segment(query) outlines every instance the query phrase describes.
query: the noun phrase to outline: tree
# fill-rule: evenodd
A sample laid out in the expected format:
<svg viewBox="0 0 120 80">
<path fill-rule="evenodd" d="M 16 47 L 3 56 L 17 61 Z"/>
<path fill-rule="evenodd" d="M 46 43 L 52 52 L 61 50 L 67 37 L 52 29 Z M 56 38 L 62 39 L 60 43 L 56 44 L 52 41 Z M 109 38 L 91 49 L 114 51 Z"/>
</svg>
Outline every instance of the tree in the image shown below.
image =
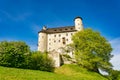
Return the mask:
<svg viewBox="0 0 120 80">
<path fill-rule="evenodd" d="M 113 80 L 120 80 L 120 71 L 116 70 L 110 70 L 110 75 L 109 73 L 108 79 Z"/>
<path fill-rule="evenodd" d="M 102 36 L 101 36 L 99 32 L 94 31 L 91 29 L 86 29 L 82 31 L 80 31 L 74 34 L 72 38 L 73 42 L 73 44 L 72 44 L 74 48 L 75 57 L 77 62 L 78 65 L 79 63 L 79 65 L 88 69 L 99 73 L 99 70 L 97 69 L 100 69 L 104 71 L 105 71 L 109 72 L 107 71 L 112 68 L 112 64 L 109 62 L 113 55 L 110 54 L 112 50 L 110 43 Z"/>
<path fill-rule="evenodd" d="M 23 42 L 18 41 L 18 42 L 13 41 L 9 42 L 5 41 L 1 41 L 3 42 L 0 42 L 0 65 L 4 66 L 15 67 L 24 67 L 22 66 L 26 63 L 24 63 L 25 61 L 26 55 L 29 54 L 30 50 L 29 46 L 25 43 Z"/>
</svg>

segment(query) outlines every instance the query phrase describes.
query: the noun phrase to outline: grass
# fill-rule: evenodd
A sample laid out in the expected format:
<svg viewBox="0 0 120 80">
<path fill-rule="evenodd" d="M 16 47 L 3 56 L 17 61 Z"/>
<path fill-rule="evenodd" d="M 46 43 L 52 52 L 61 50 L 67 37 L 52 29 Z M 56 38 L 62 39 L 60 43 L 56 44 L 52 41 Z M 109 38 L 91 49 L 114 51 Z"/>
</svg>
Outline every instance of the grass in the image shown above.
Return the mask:
<svg viewBox="0 0 120 80">
<path fill-rule="evenodd" d="M 54 73 L 50 72 L 46 72 L 42 71 L 33 70 L 19 69 L 13 68 L 1 67 L 0 65 L 0 80 L 107 80 L 107 79 L 98 74 L 94 72 L 87 71 L 86 69 L 81 68 L 76 65 L 64 65 L 61 67 L 56 69 Z"/>
</svg>

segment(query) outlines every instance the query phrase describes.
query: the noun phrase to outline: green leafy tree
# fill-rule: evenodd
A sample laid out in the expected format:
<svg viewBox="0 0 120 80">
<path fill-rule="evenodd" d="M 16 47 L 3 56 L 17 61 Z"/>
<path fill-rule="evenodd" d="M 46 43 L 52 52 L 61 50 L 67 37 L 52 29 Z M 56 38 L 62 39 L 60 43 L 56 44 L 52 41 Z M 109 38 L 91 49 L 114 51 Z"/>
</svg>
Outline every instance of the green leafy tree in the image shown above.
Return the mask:
<svg viewBox="0 0 120 80">
<path fill-rule="evenodd" d="M 26 55 L 29 54 L 30 50 L 29 46 L 25 43 L 20 41 L 14 42 L 16 41 L 6 42 L 8 41 L 4 41 L 0 42 L 0 65 L 4 66 L 15 67 L 24 67 Z"/>
<path fill-rule="evenodd" d="M 110 70 L 110 75 L 109 73 L 108 79 L 113 80 L 120 80 L 120 71 L 116 70 Z"/>
<path fill-rule="evenodd" d="M 79 65 L 88 69 L 99 73 L 99 70 L 97 69 L 100 69 L 107 72 L 112 68 L 112 64 L 109 62 L 112 57 L 112 55 L 110 54 L 112 50 L 110 43 L 102 36 L 101 36 L 99 32 L 94 31 L 91 29 L 86 29 L 82 31 L 80 31 L 74 34 L 72 38 L 73 42 L 72 46 L 74 47 L 75 59 L 76 57 L 77 64 L 79 64 Z"/>
</svg>

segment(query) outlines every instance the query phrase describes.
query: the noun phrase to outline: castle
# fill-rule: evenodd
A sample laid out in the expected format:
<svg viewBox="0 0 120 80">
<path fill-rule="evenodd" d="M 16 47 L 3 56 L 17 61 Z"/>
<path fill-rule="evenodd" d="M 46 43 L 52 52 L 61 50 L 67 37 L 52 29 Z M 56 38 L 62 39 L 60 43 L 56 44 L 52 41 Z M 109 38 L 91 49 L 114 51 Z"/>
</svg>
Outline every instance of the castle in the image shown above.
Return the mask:
<svg viewBox="0 0 120 80">
<path fill-rule="evenodd" d="M 47 51 L 50 52 L 55 51 L 56 54 L 56 52 L 60 53 L 60 48 L 63 48 L 67 45 L 73 42 L 72 41 L 71 39 L 73 34 L 77 32 L 78 31 L 84 30 L 83 29 L 82 18 L 80 17 L 76 17 L 74 20 L 75 25 L 73 26 L 69 26 L 54 28 L 48 28 L 44 26 L 42 30 L 38 32 L 38 51 L 45 52 L 43 51 Z M 56 63 L 56 66 L 59 66 L 59 64 L 57 62 L 60 62 L 59 59 L 60 58 L 56 58 L 53 60 L 57 61 Z M 70 53 L 69 54 L 72 58 L 72 53 Z"/>
</svg>

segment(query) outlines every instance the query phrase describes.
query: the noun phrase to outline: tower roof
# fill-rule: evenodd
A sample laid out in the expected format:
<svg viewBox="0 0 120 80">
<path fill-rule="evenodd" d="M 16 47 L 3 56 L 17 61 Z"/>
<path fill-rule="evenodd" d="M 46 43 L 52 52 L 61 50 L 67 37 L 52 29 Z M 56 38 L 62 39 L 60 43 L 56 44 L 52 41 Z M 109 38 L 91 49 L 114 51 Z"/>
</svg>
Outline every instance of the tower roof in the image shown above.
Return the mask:
<svg viewBox="0 0 120 80">
<path fill-rule="evenodd" d="M 81 18 L 79 19 L 83 20 L 82 17 L 78 16 L 75 18 L 74 19 L 74 20 L 78 18 Z"/>
</svg>

